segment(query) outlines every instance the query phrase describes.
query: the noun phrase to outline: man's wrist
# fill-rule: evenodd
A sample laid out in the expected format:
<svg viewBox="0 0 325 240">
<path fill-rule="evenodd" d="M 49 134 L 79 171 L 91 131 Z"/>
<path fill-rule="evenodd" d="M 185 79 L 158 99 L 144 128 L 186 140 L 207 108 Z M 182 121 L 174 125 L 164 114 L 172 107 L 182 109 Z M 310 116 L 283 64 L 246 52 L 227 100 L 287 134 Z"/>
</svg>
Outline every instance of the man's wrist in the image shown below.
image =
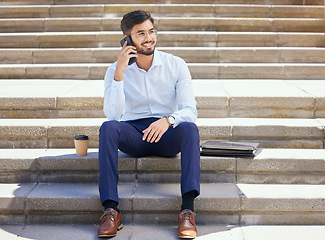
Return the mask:
<svg viewBox="0 0 325 240">
<path fill-rule="evenodd" d="M 175 122 L 175 118 L 171 115 L 167 116 L 166 117 L 167 121 L 169 124 L 169 126 L 174 126 Z"/>
<path fill-rule="evenodd" d="M 166 121 L 169 125 L 170 127 L 170 123 L 168 121 L 167 116 L 165 116 L 161 118 L 166 120 Z"/>
<path fill-rule="evenodd" d="M 121 81 L 123 81 L 123 77 L 122 79 L 118 79 L 120 78 L 114 76 L 113 79 L 118 82 Z"/>
<path fill-rule="evenodd" d="M 113 79 L 116 81 L 122 81 L 123 80 L 124 72 L 120 72 L 119 70 L 115 70 L 115 73 Z"/>
</svg>

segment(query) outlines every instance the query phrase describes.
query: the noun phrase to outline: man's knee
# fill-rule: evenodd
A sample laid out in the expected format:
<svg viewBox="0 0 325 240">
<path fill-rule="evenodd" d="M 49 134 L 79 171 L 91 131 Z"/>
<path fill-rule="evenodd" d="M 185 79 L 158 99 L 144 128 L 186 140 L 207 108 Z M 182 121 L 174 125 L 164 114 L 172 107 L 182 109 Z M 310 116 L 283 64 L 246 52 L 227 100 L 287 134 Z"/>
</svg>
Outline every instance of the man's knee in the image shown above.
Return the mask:
<svg viewBox="0 0 325 240">
<path fill-rule="evenodd" d="M 119 121 L 113 120 L 109 121 L 107 121 L 102 124 L 100 128 L 100 133 L 109 133 L 113 131 L 116 131 L 119 127 Z"/>
<path fill-rule="evenodd" d="M 181 122 L 177 127 L 182 135 L 190 137 L 199 137 L 199 133 L 198 128 L 196 124 L 192 122 Z"/>
</svg>

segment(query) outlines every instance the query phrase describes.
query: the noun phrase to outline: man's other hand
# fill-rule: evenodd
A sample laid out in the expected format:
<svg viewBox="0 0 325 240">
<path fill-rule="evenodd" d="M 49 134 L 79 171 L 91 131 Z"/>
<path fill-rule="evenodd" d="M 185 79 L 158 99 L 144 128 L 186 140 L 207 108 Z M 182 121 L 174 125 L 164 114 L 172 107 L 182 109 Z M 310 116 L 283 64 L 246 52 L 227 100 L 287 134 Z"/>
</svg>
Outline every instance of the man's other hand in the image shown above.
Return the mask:
<svg viewBox="0 0 325 240">
<path fill-rule="evenodd" d="M 143 131 L 144 135 L 143 136 L 143 141 L 147 140 L 146 141 L 151 143 L 156 142 L 156 143 L 160 140 L 162 136 L 168 129 L 170 125 L 166 117 L 164 117 L 152 123 L 148 128 Z"/>
</svg>

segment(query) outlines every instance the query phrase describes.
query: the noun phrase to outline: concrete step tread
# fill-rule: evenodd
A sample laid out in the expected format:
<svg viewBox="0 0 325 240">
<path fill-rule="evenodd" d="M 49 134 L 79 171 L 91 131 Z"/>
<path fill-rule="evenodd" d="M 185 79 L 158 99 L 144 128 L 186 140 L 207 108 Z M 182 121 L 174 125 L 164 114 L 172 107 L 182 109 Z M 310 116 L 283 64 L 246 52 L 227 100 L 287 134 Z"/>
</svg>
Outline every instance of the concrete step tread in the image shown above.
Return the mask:
<svg viewBox="0 0 325 240">
<path fill-rule="evenodd" d="M 270 50 L 277 51 L 318 51 L 322 52 L 325 49 L 316 47 L 239 47 L 241 46 L 235 47 L 209 47 L 211 46 L 203 47 L 196 46 L 182 47 L 177 47 L 171 46 L 169 47 L 157 47 L 157 49 L 162 51 L 171 50 L 190 51 L 203 50 L 212 51 L 216 50 L 221 51 L 231 51 L 236 50 L 240 51 L 249 50 L 261 50 L 268 51 L 266 50 L 272 51 Z M 92 51 L 107 51 L 120 50 L 122 47 L 100 47 L 96 48 L 92 47 L 86 48 L 66 48 L 60 47 L 62 48 L 0 48 L 0 51 L 5 52 L 47 52 L 45 51 L 54 52 L 58 52 L 62 51 L 67 52 L 72 51 L 70 52 L 79 51 L 85 52 Z"/>
<path fill-rule="evenodd" d="M 159 31 L 159 39 L 158 46 L 173 46 L 178 47 L 182 46 L 217 47 L 251 47 L 249 46 L 258 47 L 325 47 L 324 38 L 325 40 L 325 34 L 323 31 L 318 33 L 304 32 L 259 32 L 245 31 L 247 32 L 225 32 L 220 30 L 216 31 L 196 31 Z M 48 47 L 56 48 L 61 47 L 68 47 L 72 48 L 79 47 L 85 48 L 92 47 L 119 47 L 119 40 L 123 37 L 120 31 L 116 31 L 70 32 L 44 32 L 39 31 L 31 33 L 0 33 L 0 46 L 5 48 L 10 47 L 35 47 L 39 48 Z"/>
<path fill-rule="evenodd" d="M 269 80 L 265 79 L 253 80 L 238 80 L 194 79 L 193 82 L 194 92 L 196 99 L 199 112 L 199 117 L 245 117 L 298 118 L 320 118 L 325 117 L 325 102 L 324 98 L 325 84 L 325 80 L 299 80 L 295 81 L 283 80 Z M 103 80 L 49 80 L 35 79 L 31 80 L 25 79 L 20 80 L 14 79 L 0 81 L 0 114 L 2 118 L 67 118 L 104 117 L 103 110 L 103 99 L 104 91 Z"/>
<path fill-rule="evenodd" d="M 306 141 L 315 141 L 313 147 L 306 145 L 299 148 L 324 148 L 324 134 L 325 118 L 309 119 L 300 119 L 286 118 L 288 119 L 274 118 L 197 118 L 196 123 L 200 132 L 201 139 L 253 139 L 254 141 L 271 140 L 300 141 L 304 139 Z M 71 146 L 73 136 L 83 133 L 90 136 L 90 147 L 98 145 L 98 139 L 99 129 L 102 123 L 108 119 L 104 118 L 60 118 L 58 119 L 0 119 L 0 136 L 3 137 L 3 144 L 2 148 L 9 148 L 9 143 L 13 140 L 23 143 L 22 138 L 27 138 L 31 140 L 40 141 L 32 148 L 37 148 L 41 143 L 43 147 L 56 148 L 57 144 L 64 144 L 61 147 L 65 148 Z M 260 147 L 267 147 L 263 143 Z M 301 145 L 297 143 L 296 148 Z"/>
<path fill-rule="evenodd" d="M 242 184 L 220 183 L 209 183 L 205 184 L 201 184 L 201 195 L 197 198 L 195 207 L 197 212 L 208 211 L 231 211 L 235 212 L 244 211 L 273 211 L 277 212 L 288 211 L 319 212 L 324 210 L 325 185 L 303 185 L 281 184 Z M 98 189 L 98 184 L 94 183 L 90 184 L 68 183 L 63 184 L 55 183 L 1 183 L 0 188 L 1 210 L 32 211 L 101 211 L 102 207 L 100 203 Z M 180 191 L 180 184 L 164 184 L 120 183 L 118 187 L 119 191 L 120 206 L 122 211 L 147 212 L 154 211 L 167 212 L 179 210 L 181 194 Z"/>
<path fill-rule="evenodd" d="M 245 98 L 250 99 L 266 99 L 270 102 L 270 98 L 274 98 L 278 101 L 285 100 L 286 102 L 288 98 L 295 98 L 296 101 L 300 101 L 300 107 L 314 106 L 313 99 L 320 99 L 324 98 L 325 84 L 325 80 L 261 80 L 237 80 L 193 79 L 193 86 L 196 98 L 221 98 L 224 102 L 214 102 L 215 105 L 228 105 L 245 104 L 239 101 Z M 39 80 L 35 79 L 31 80 L 25 79 L 20 80 L 11 79 L 9 80 L 0 80 L 0 108 L 18 108 L 44 106 L 40 99 L 48 100 L 52 99 L 53 103 L 47 107 L 61 107 L 59 99 L 75 98 L 75 101 L 92 98 L 103 98 L 104 94 L 104 89 L 103 80 L 45 80 Z M 29 104 L 20 105 L 19 100 L 29 101 L 28 100 L 38 99 L 33 105 Z M 262 104 L 262 102 L 249 103 L 251 104 L 265 106 L 266 102 Z M 291 102 L 287 105 L 294 107 L 298 102 Z M 302 101 L 307 101 L 309 102 L 302 106 Z M 102 102 L 98 102 L 99 106 L 102 107 Z M 15 101 L 8 102 L 12 99 Z M 239 98 L 236 103 L 236 98 Z"/>
<path fill-rule="evenodd" d="M 308 18 L 289 18 L 281 17 L 283 18 L 261 17 L 256 17 L 252 18 L 244 17 L 209 17 L 205 16 L 191 17 L 178 16 L 176 17 L 158 17 L 154 18 L 159 22 L 161 20 L 168 20 L 172 21 L 179 20 L 194 20 L 193 23 L 196 20 L 222 20 L 229 21 L 233 20 L 246 21 L 265 21 L 265 20 L 273 22 L 292 21 L 307 21 L 324 20 L 321 18 L 312 18 L 314 17 Z M 37 22 L 47 22 L 62 21 L 73 20 L 73 21 L 77 20 L 81 21 L 82 20 L 103 20 L 110 21 L 121 20 L 121 17 L 113 17 L 109 18 L 105 17 L 58 17 L 48 18 L 44 17 L 36 18 L 31 18 L 25 17 L 27 18 L 8 18 L 10 19 L 4 18 L 0 19 L 0 22 L 6 23 L 7 22 L 22 22 L 26 21 Z"/>
<path fill-rule="evenodd" d="M 324 79 L 325 69 L 325 63 L 187 63 L 193 79 L 262 79 L 276 79 L 295 80 L 299 79 L 322 80 Z M 0 65 L 0 79 L 26 79 L 74 79 L 97 80 L 102 79 L 111 63 L 75 63 L 59 64 L 53 63 L 51 64 L 4 64 Z"/>
<path fill-rule="evenodd" d="M 251 65 L 260 66 L 312 66 L 325 66 L 325 63 L 212 63 L 206 62 L 208 63 L 188 63 L 188 66 L 242 66 L 253 66 Z M 105 66 L 109 67 L 112 63 L 59 63 L 43 64 L 39 63 L 41 64 L 1 64 L 0 66 L 3 67 L 24 67 L 22 66 L 31 67 L 44 67 L 59 66 L 57 67 L 64 66 L 70 67 L 77 66 L 75 67 L 84 66 Z"/>
<path fill-rule="evenodd" d="M 159 9 L 170 7 L 185 6 L 193 6 L 197 7 L 194 11 L 201 7 L 206 7 L 204 6 L 213 7 L 227 7 L 231 8 L 233 7 L 252 8 L 257 7 L 261 9 L 266 8 L 266 9 L 271 8 L 285 8 L 289 10 L 294 8 L 297 9 L 306 9 L 325 8 L 321 5 L 287 5 L 265 4 L 243 4 L 228 3 L 230 4 L 218 3 L 193 3 L 162 3 L 156 4 L 158 3 L 139 4 L 135 3 L 129 4 L 121 4 L 115 3 L 109 4 L 105 3 L 101 4 L 88 2 L 90 3 L 83 3 L 75 5 L 71 5 L 67 4 L 63 5 L 58 4 L 52 5 L 54 4 L 24 5 L 10 5 L 0 6 L 0 8 L 11 10 L 10 9 L 37 9 L 60 8 L 75 8 L 73 9 L 80 8 L 86 8 L 90 7 L 97 8 L 104 8 L 106 7 L 120 9 L 116 7 L 135 7 L 142 6 L 147 7 L 145 6 L 155 7 Z"/>
<path fill-rule="evenodd" d="M 249 50 L 261 50 L 268 51 L 266 50 L 272 51 L 270 50 L 277 51 L 319 51 L 321 52 L 325 49 L 316 47 L 239 47 L 241 46 L 235 47 L 208 47 L 210 46 L 204 47 L 195 46 L 183 47 L 177 47 L 171 46 L 169 47 L 157 47 L 157 49 L 162 51 L 171 50 L 189 51 L 204 50 L 211 51 L 215 50 L 222 51 L 231 51 L 236 50 L 240 51 Z M 122 47 L 100 47 L 96 48 L 92 47 L 86 48 L 66 48 L 60 47 L 62 48 L 0 48 L 0 51 L 5 52 L 44 52 L 48 51 L 50 52 L 54 52 L 67 51 L 65 52 L 81 51 L 85 52 L 90 51 L 107 51 L 120 50 Z"/>
<path fill-rule="evenodd" d="M 263 126 L 286 127 L 294 127 L 319 128 L 319 136 L 323 136 L 322 131 L 324 128 L 324 118 L 310 119 L 284 119 L 276 118 L 278 119 L 260 118 L 198 118 L 196 121 L 197 126 L 212 127 L 230 126 L 235 127 L 252 127 Z M 44 128 L 69 127 L 99 127 L 103 122 L 108 120 L 105 118 L 77 118 L 73 119 L 69 118 L 62 118 L 60 119 L 0 119 L 0 127 L 4 128 L 9 127 L 40 127 Z M 5 136 L 5 133 L 1 133 L 0 136 Z M 56 136 L 59 134 L 51 133 Z M 20 131 L 17 129 L 16 134 Z"/>
<path fill-rule="evenodd" d="M 284 66 L 293 67 L 300 67 L 307 66 L 305 67 L 315 66 L 324 67 L 325 63 L 212 63 L 206 62 L 208 63 L 187 63 L 188 66 L 205 67 L 203 66 L 211 67 L 226 66 L 224 67 L 231 66 L 259 66 L 264 67 L 262 66 L 268 67 L 266 66 L 273 67 L 280 67 Z M 53 63 L 45 64 L 39 63 L 41 64 L 1 64 L 0 67 L 2 68 L 29 67 L 29 68 L 36 67 L 65 67 L 63 66 L 70 67 L 83 67 L 87 66 L 92 67 L 98 66 L 99 67 L 108 67 L 113 63 Z"/>
<path fill-rule="evenodd" d="M 260 153 L 252 159 L 252 158 L 211 157 L 205 156 L 201 156 L 201 172 L 216 172 L 220 171 L 233 172 L 252 172 L 256 173 L 260 172 L 285 172 L 289 173 L 298 172 L 305 174 L 308 172 L 313 173 L 325 172 L 325 149 L 260 149 Z M 68 148 L 66 149 L 0 149 L 0 163 L 1 161 L 0 171 L 8 172 L 13 171 L 86 171 L 98 171 L 98 149 L 94 148 L 89 148 L 87 156 L 77 156 L 74 148 Z M 174 158 L 154 157 L 156 156 L 149 157 L 135 158 L 121 152 L 119 152 L 119 159 L 124 163 L 119 166 L 119 170 L 127 172 L 139 171 L 140 172 L 155 172 L 174 171 L 178 172 L 180 169 L 180 154 Z"/>
<path fill-rule="evenodd" d="M 235 35 L 258 35 L 277 36 L 275 35 L 284 36 L 305 36 L 309 37 L 314 35 L 323 36 L 325 35 L 325 33 L 319 33 L 297 32 L 293 33 L 287 32 L 254 32 L 246 31 L 248 32 L 224 31 L 188 31 L 184 30 L 175 32 L 176 31 L 167 31 L 163 30 L 159 31 L 159 35 L 169 35 L 167 36 L 184 34 L 193 35 L 200 35 L 198 36 L 205 35 L 203 36 L 212 35 L 217 35 L 224 36 L 237 34 Z M 123 36 L 121 31 L 114 31 L 73 31 L 59 32 L 61 31 L 53 32 L 39 32 L 41 31 L 35 32 L 25 33 L 21 32 L 11 33 L 0 33 L 0 37 L 11 36 L 15 36 L 19 37 L 26 36 L 33 36 L 37 37 L 46 36 L 68 36 L 66 35 L 76 36 L 80 35 L 83 36 L 87 35 L 91 36 L 116 35 Z"/>
<path fill-rule="evenodd" d="M 316 226 L 304 225 L 281 225 L 277 226 L 273 225 L 249 225 L 245 226 L 208 224 L 209 225 L 197 225 L 198 235 L 197 240 L 209 240 L 213 239 L 218 240 L 225 239 L 240 240 L 244 239 L 249 240 L 271 240 L 275 239 L 280 240 L 292 239 L 299 240 L 304 240 L 309 239 L 322 240 L 325 233 L 325 226 L 320 225 Z M 99 224 L 64 224 L 54 224 L 0 225 L 0 239 L 12 240 L 19 239 L 23 240 L 27 239 L 48 240 L 68 240 L 72 239 L 89 240 L 97 239 L 97 231 Z M 144 240 L 161 239 L 178 240 L 177 233 L 177 225 L 130 224 L 126 223 L 123 228 L 114 239 L 119 240 L 123 240 L 127 239 L 134 240 Z"/>
<path fill-rule="evenodd" d="M 189 63 L 198 63 L 202 62 L 219 63 L 294 63 L 325 63 L 325 49 L 320 48 L 304 47 L 299 48 L 295 47 L 290 48 L 288 47 L 157 47 L 158 50 L 173 54 L 182 58 Z M 105 63 L 114 62 L 121 47 L 110 47 L 104 48 L 100 47 L 98 48 L 4 48 L 0 49 L 0 55 L 3 56 L 0 60 L 1 64 L 45 64 L 68 63 Z"/>
<path fill-rule="evenodd" d="M 307 66 L 305 67 L 313 66 L 317 66 L 324 67 L 325 63 L 212 63 L 206 62 L 208 63 L 190 63 L 186 64 L 190 67 L 191 66 L 199 66 L 197 67 L 204 66 L 210 67 L 227 66 L 259 66 L 263 67 L 264 66 L 277 67 L 281 66 L 296 67 L 300 67 Z M 53 63 L 45 64 L 39 63 L 41 64 L 1 64 L 0 67 L 2 68 L 29 67 L 29 68 L 36 67 L 65 67 L 63 66 L 70 67 L 83 67 L 87 66 L 92 67 L 96 66 L 101 67 L 108 67 L 113 63 Z"/>
<path fill-rule="evenodd" d="M 201 140 L 212 139 L 219 139 L 249 141 L 260 142 L 260 147 L 265 148 L 324 148 L 325 122 L 325 118 L 309 119 L 301 119 L 288 118 L 284 119 L 278 118 L 198 118 L 196 122 L 200 133 Z M 89 148 L 98 148 L 98 141 L 99 129 L 102 123 L 108 119 L 104 118 L 60 118 L 58 119 L 0 119 L 0 135 L 2 138 L 0 148 L 73 148 L 73 137 L 77 134 L 85 134 L 90 137 Z"/>
<path fill-rule="evenodd" d="M 209 157 L 207 156 L 201 156 L 201 183 L 227 183 L 294 184 L 325 184 L 325 179 L 324 175 L 325 169 L 324 159 L 325 153 L 324 149 L 265 149 L 260 149 L 260 153 L 254 158 Z M 56 183 L 70 183 L 74 182 L 85 183 L 97 183 L 99 178 L 98 155 L 98 149 L 94 148 L 88 149 L 88 155 L 83 157 L 77 156 L 74 148 L 66 149 L 0 149 L 0 182 L 4 183 L 29 182 Z M 119 170 L 120 182 L 159 183 L 179 183 L 181 166 L 180 168 L 180 153 L 174 158 L 154 157 L 156 156 L 137 158 L 131 157 L 119 151 Z"/>
<path fill-rule="evenodd" d="M 178 31 L 191 30 L 204 31 L 208 30 L 221 31 L 242 31 L 240 32 L 253 31 L 258 32 L 262 31 L 271 32 L 275 31 L 294 32 L 324 32 L 323 18 L 230 18 L 226 17 L 222 18 L 214 17 L 168 17 L 170 18 L 156 17 L 157 22 L 156 27 L 160 30 Z M 5 19 L 0 19 L 1 27 L 1 31 L 6 32 L 23 32 L 46 31 L 106 31 L 119 30 L 120 18 L 111 18 L 85 17 L 83 18 L 77 17 L 75 18 L 27 18 Z"/>
<path fill-rule="evenodd" d="M 0 160 L 33 160 L 42 158 L 43 159 L 73 160 L 83 159 L 86 160 L 98 160 L 98 148 L 92 148 L 88 149 L 88 156 L 76 156 L 74 148 L 58 149 L 0 149 Z M 307 160 L 324 160 L 325 156 L 325 149 L 261 149 L 261 151 L 254 159 L 250 159 L 251 161 L 274 160 L 281 161 L 290 160 L 294 161 Z M 225 157 L 213 157 L 201 156 L 201 158 L 206 159 L 218 158 L 227 161 L 233 158 Z M 130 156 L 119 151 L 119 158 L 130 158 L 137 159 Z M 153 159 L 159 159 L 161 157 L 156 157 L 152 157 L 140 158 L 138 159 L 144 159 L 148 158 Z M 176 159 L 180 159 L 180 155 L 176 155 Z M 83 168 L 83 166 L 76 166 L 76 168 Z M 161 158 L 162 159 L 168 160 L 168 158 Z M 10 166 L 15 168 L 15 165 Z M 238 159 L 239 161 L 245 159 Z"/>
<path fill-rule="evenodd" d="M 203 0 L 205 1 L 199 0 L 189 0 L 186 2 L 196 4 L 206 3 L 211 4 L 211 3 L 234 4 L 248 4 L 246 5 L 255 4 L 263 5 L 267 4 L 290 5 L 299 5 L 297 6 L 306 5 L 322 5 L 324 1 L 320 0 L 307 0 L 302 3 L 301 0 L 271 0 L 273 1 L 267 0 Z M 109 2 L 106 0 L 96 0 L 92 1 L 86 0 L 32 0 L 34 1 L 26 0 L 13 0 L 15 1 L 2 0 L 0 3 L 7 5 L 24 5 L 28 4 L 35 5 L 53 4 L 58 5 L 83 4 L 106 4 Z M 183 3 L 183 0 L 163 0 L 158 2 L 162 4 L 169 3 Z M 134 1 L 130 0 L 123 0 L 123 4 L 134 4 Z M 139 0 L 138 3 L 152 3 L 152 1 L 148 0 Z M 121 4 L 121 1 L 113 0 L 108 3 Z"/>
</svg>

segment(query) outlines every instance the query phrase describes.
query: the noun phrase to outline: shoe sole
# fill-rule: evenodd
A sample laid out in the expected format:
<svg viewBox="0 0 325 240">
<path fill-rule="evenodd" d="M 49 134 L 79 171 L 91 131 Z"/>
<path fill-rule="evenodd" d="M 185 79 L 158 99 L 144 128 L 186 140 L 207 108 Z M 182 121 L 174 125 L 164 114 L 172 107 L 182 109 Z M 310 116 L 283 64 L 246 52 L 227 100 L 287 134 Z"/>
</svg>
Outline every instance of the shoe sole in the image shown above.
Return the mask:
<svg viewBox="0 0 325 240">
<path fill-rule="evenodd" d="M 99 238 L 106 237 L 113 237 L 117 235 L 117 233 L 113 234 L 107 235 L 98 235 Z M 117 231 L 121 230 L 123 227 L 123 223 L 117 227 Z"/>
<path fill-rule="evenodd" d="M 183 239 L 193 239 L 197 237 L 197 235 L 193 236 L 178 236 L 178 238 Z"/>
</svg>

